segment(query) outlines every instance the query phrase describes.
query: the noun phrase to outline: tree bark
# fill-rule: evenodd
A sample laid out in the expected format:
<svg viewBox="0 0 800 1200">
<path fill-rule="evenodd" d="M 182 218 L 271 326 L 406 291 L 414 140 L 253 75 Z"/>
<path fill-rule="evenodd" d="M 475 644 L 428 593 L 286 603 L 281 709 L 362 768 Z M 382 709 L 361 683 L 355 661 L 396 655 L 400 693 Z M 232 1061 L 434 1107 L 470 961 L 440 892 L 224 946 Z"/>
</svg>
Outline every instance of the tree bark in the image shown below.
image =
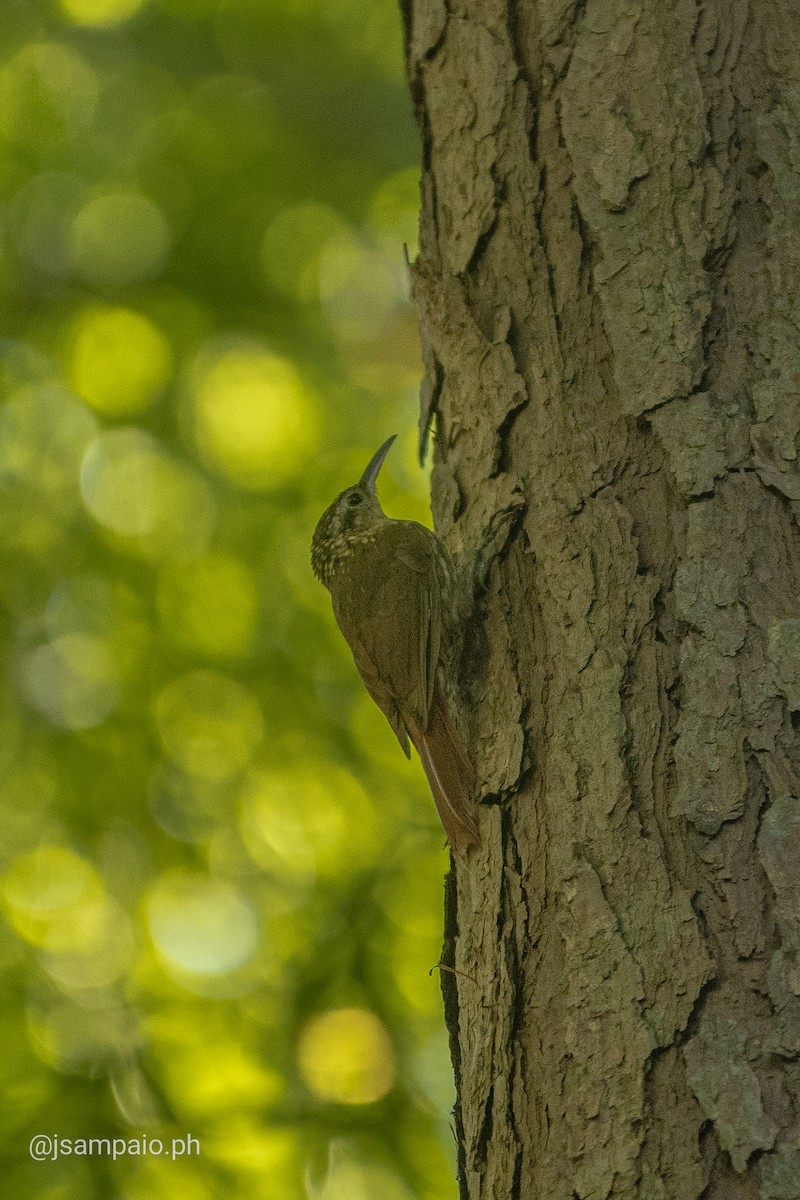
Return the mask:
<svg viewBox="0 0 800 1200">
<path fill-rule="evenodd" d="M 459 1100 L 456 1112 L 462 1197 L 477 1199 L 797 1200 L 800 1195 L 800 630 L 800 475 L 797 468 L 800 356 L 800 3 L 784 0 L 761 6 L 733 0 L 406 0 L 408 71 L 423 144 L 421 240 L 413 277 L 425 358 L 421 428 L 437 423 L 432 505 L 439 530 L 463 563 L 475 554 L 492 515 L 523 507 L 491 569 L 483 610 L 474 620 L 465 717 L 481 783 L 483 844 L 450 880 L 444 988 Z"/>
</svg>

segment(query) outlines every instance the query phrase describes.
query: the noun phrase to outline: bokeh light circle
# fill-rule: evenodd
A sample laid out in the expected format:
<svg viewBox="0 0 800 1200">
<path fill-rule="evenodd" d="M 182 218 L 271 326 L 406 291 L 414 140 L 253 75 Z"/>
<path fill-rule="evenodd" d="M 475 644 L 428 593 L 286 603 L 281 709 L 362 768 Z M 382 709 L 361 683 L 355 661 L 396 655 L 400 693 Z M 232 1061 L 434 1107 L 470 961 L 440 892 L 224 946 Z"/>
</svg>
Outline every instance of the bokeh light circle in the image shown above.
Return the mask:
<svg viewBox="0 0 800 1200">
<path fill-rule="evenodd" d="M 321 256 L 319 272 L 320 296 L 324 310 L 336 335 L 345 343 L 363 343 L 381 338 L 402 309 L 408 304 L 408 284 L 402 262 L 399 255 L 394 261 L 364 240 L 348 232 L 330 239 Z"/>
<path fill-rule="evenodd" d="M 82 458 L 97 432 L 97 422 L 94 416 L 65 389 L 56 383 L 44 382 L 19 387 L 0 408 L 0 485 L 32 492 L 47 498 L 63 517 L 65 505 L 79 502 L 77 484 Z M 16 525 L 24 524 L 28 513 L 23 505 L 18 505 L 13 519 Z"/>
<path fill-rule="evenodd" d="M 169 341 L 148 317 L 123 307 L 93 306 L 82 311 L 74 321 L 69 332 L 69 380 L 73 390 L 95 410 L 113 417 L 138 414 L 148 408 L 160 394 L 171 376 L 172 352 Z"/>
<path fill-rule="evenodd" d="M 253 343 L 244 342 L 223 348 L 213 348 L 199 355 L 191 375 L 191 414 L 196 443 L 205 462 L 245 490 L 261 490 L 279 486 L 298 474 L 316 446 L 318 433 L 317 405 L 314 398 L 290 361 Z"/>
<path fill-rule="evenodd" d="M 273 875 L 297 879 L 318 874 L 331 877 L 350 871 L 356 861 L 370 860 L 377 846 L 376 816 L 371 801 L 351 772 L 333 763 L 328 763 L 324 772 L 302 764 L 249 772 L 241 788 L 241 834 L 248 852 L 261 868 Z"/>
<path fill-rule="evenodd" d="M 70 730 L 88 729 L 101 724 L 113 711 L 119 699 L 119 683 L 113 658 L 104 640 L 81 633 L 69 633 L 43 644 L 30 653 L 23 664 L 23 685 L 27 700 L 55 726 Z"/>
<path fill-rule="evenodd" d="M 39 154 L 85 132 L 93 123 L 99 102 L 99 87 L 97 75 L 86 59 L 66 45 L 53 41 L 27 43 L 0 70 L 0 131 L 13 142 L 33 149 Z"/>
<path fill-rule="evenodd" d="M 86 508 L 98 523 L 113 534 L 128 540 L 131 549 L 153 558 L 191 557 L 205 550 L 213 529 L 216 514 L 214 501 L 208 486 L 197 472 L 167 452 L 151 435 L 131 426 L 104 431 L 89 446 L 83 460 L 80 477 L 81 491 Z"/>
<path fill-rule="evenodd" d="M 149 895 L 147 907 L 150 932 L 156 947 L 168 964 L 179 970 L 206 976 L 222 975 L 240 968 L 252 958 L 258 943 L 258 930 L 253 909 L 243 896 L 230 885 L 198 873 L 175 871 L 159 879 Z"/>
<path fill-rule="evenodd" d="M 312 1018 L 303 1031 L 298 1046 L 298 1060 L 301 1073 L 309 1089 L 322 1099 L 343 1104 L 358 1105 L 373 1103 L 387 1094 L 393 1086 L 396 1072 L 394 1053 L 388 1033 L 383 1023 L 373 1012 L 360 1008 L 346 1008 L 326 1012 Z"/>
<path fill-rule="evenodd" d="M 99 287 L 119 287 L 152 279 L 159 273 L 168 255 L 171 239 L 169 227 L 160 209 L 149 199 L 140 193 L 128 190 L 108 190 L 89 200 L 76 214 L 71 227 L 71 253 L 76 270 L 85 281 Z"/>
<path fill-rule="evenodd" d="M 84 953 L 96 948 L 98 932 L 103 924 L 107 927 L 108 899 L 99 876 L 91 864 L 68 847 L 56 844 L 44 844 L 14 860 L 5 876 L 2 891 L 5 913 L 14 930 L 32 944 L 56 954 Z"/>
</svg>

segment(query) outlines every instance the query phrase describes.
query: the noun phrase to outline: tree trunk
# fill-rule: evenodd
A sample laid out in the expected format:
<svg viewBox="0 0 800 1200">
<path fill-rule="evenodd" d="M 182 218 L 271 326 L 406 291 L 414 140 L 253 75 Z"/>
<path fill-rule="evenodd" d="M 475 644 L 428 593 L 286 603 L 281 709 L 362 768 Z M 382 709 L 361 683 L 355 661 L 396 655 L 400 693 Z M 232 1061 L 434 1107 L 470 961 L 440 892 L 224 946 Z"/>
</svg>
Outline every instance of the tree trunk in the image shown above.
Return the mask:
<svg viewBox="0 0 800 1200">
<path fill-rule="evenodd" d="M 800 757 L 796 728 L 800 701 L 800 475 L 797 470 L 800 264 L 800 4 L 635 0 L 409 0 L 406 13 L 408 68 L 423 144 L 421 248 L 413 273 L 426 365 L 421 428 L 435 415 L 434 515 L 454 553 L 469 561 L 492 514 L 525 505 L 491 571 L 483 610 L 472 631 L 467 722 L 481 783 L 483 845 L 450 879 L 444 987 L 459 1100 L 456 1112 L 462 1196 L 474 1200 L 559 1200 L 637 1197 L 646 1200 L 796 1200 L 800 1195 Z"/>
</svg>

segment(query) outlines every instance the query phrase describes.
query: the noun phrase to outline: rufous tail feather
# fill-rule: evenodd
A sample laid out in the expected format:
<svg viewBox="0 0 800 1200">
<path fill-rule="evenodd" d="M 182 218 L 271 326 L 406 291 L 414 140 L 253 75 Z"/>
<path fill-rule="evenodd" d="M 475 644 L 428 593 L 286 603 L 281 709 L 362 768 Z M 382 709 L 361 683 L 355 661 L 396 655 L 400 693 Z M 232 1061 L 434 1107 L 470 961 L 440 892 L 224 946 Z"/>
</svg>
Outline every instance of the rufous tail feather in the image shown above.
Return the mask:
<svg viewBox="0 0 800 1200">
<path fill-rule="evenodd" d="M 478 844 L 480 837 L 476 820 L 470 809 L 473 784 L 473 771 L 448 712 L 446 703 L 437 686 L 433 696 L 429 716 L 428 728 L 424 731 L 414 724 L 408 730 L 420 756 L 440 819 L 454 852 L 461 858 L 468 846 Z"/>
</svg>

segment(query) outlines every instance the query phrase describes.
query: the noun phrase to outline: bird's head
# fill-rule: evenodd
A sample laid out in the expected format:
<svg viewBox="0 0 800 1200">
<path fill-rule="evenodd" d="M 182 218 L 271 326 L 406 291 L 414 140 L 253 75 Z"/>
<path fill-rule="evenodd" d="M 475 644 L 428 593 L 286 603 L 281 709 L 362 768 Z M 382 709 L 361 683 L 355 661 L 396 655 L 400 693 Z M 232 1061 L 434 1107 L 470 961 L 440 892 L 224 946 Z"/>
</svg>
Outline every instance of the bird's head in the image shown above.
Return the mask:
<svg viewBox="0 0 800 1200">
<path fill-rule="evenodd" d="M 344 490 L 323 513 L 313 534 L 311 562 L 314 574 L 328 588 L 338 568 L 359 545 L 373 540 L 378 527 L 386 519 L 377 496 L 376 483 L 379 471 L 395 439 L 394 434 L 373 455 L 358 483 Z"/>
</svg>

